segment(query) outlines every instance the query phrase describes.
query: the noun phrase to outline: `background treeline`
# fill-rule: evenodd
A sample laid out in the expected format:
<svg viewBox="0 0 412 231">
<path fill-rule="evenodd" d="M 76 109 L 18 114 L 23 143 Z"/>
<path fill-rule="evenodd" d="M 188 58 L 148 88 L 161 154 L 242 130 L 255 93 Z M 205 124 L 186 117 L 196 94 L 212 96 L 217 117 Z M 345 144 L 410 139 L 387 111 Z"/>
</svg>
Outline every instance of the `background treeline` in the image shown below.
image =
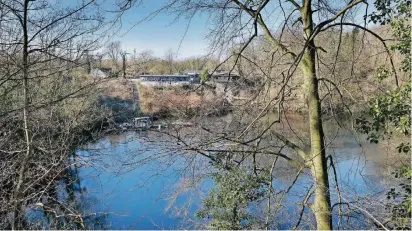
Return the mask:
<svg viewBox="0 0 412 231">
<path fill-rule="evenodd" d="M 89 55 L 88 60 L 89 70 L 93 68 L 111 68 L 116 77 L 133 77 L 139 74 L 183 74 L 187 71 L 200 71 L 206 69 L 212 69 L 220 63 L 219 59 L 212 57 L 214 56 L 200 57 L 179 58 L 170 48 L 163 57 L 158 57 L 154 55 L 153 51 L 147 50 L 141 52 L 137 52 L 136 49 L 131 50 L 124 50 L 121 45 L 121 41 L 109 42 L 102 51 Z"/>
</svg>

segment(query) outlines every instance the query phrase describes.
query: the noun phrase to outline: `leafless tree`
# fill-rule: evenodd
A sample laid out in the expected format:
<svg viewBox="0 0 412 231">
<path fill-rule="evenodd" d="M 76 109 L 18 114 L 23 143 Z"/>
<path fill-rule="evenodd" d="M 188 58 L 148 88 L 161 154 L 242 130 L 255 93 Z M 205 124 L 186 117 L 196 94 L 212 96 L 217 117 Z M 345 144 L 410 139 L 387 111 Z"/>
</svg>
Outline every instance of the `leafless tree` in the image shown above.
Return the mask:
<svg viewBox="0 0 412 231">
<path fill-rule="evenodd" d="M 110 42 L 106 47 L 106 52 L 108 55 L 112 63 L 113 68 L 114 68 L 116 73 L 120 70 L 119 59 L 120 61 L 121 51 L 122 51 L 121 47 L 121 43 L 118 41 L 113 41 L 115 42 Z"/>
<path fill-rule="evenodd" d="M 170 49 L 166 51 L 164 59 L 167 69 L 167 71 L 169 74 L 173 74 L 174 70 L 173 66 L 175 57 L 175 55 L 173 51 L 173 50 Z"/>
<path fill-rule="evenodd" d="M 125 78 L 126 78 L 127 64 L 127 55 L 130 54 L 126 52 L 128 51 L 122 51 L 121 50 L 120 55 L 122 59 L 122 77 Z"/>
<path fill-rule="evenodd" d="M 102 62 L 105 55 L 104 53 L 100 52 L 99 52 L 95 55 L 98 62 L 98 67 L 101 68 L 102 68 Z"/>
<path fill-rule="evenodd" d="M 148 50 L 144 51 L 143 51 L 138 54 L 137 59 L 138 60 L 136 65 L 139 73 L 148 73 L 150 68 L 150 62 L 155 60 L 155 58 L 153 52 L 154 51 Z"/>
<path fill-rule="evenodd" d="M 314 185 L 313 190 L 307 194 L 313 197 L 313 203 L 307 203 L 308 199 L 304 200 L 302 205 L 311 209 L 315 217 L 317 229 L 332 229 L 332 214 L 331 193 L 329 178 L 333 173 L 328 170 L 328 161 L 334 159 L 325 151 L 328 145 L 323 126 L 322 110 L 328 108 L 323 99 L 332 95 L 337 96 L 347 113 L 352 113 L 343 97 L 342 90 L 335 81 L 336 60 L 329 66 L 329 61 L 322 59 L 325 51 L 322 40 L 333 30 L 337 28 L 341 36 L 345 28 L 356 28 L 362 31 L 362 40 L 366 34 L 380 42 L 385 49 L 388 65 L 392 67 L 397 85 L 398 80 L 392 57 L 383 38 L 368 28 L 367 20 L 354 20 L 353 14 L 361 13 L 367 16 L 368 2 L 363 0 L 347 1 L 313 1 L 309 0 L 295 1 L 260 0 L 256 1 L 244 0 L 199 1 L 195 0 L 172 0 L 153 15 L 163 11 L 176 14 L 178 18 L 185 17 L 189 19 L 200 13 L 207 14 L 214 26 L 209 35 L 212 52 L 229 54 L 223 63 L 231 62 L 230 73 L 238 64 L 243 66 L 243 60 L 258 70 L 254 75 L 259 75 L 261 84 L 244 103 L 230 125 L 235 127 L 220 129 L 209 129 L 207 125 L 196 122 L 207 138 L 190 142 L 178 134 L 174 135 L 189 150 L 195 151 L 215 162 L 222 162 L 229 160 L 239 164 L 249 157 L 253 158 L 257 155 L 273 155 L 283 159 L 293 165 L 310 170 Z M 304 129 L 307 133 L 295 131 L 290 124 L 288 116 L 284 116 L 286 105 L 297 90 L 302 96 L 294 103 L 302 104 L 305 114 L 304 118 L 308 121 Z M 256 44 L 258 39 L 265 40 L 260 44 L 266 55 L 265 66 L 252 60 L 248 53 Z M 277 131 L 279 123 L 291 128 L 292 132 L 288 136 Z M 338 42 L 337 50 L 333 50 L 334 57 L 339 57 L 342 42 Z M 332 68 L 332 76 L 321 76 L 326 68 Z M 264 139 L 273 141 L 268 144 L 262 145 Z M 278 113 L 276 117 L 269 115 L 274 111 Z M 200 131 L 196 129 L 196 134 L 201 135 Z M 223 64 L 219 64 L 216 69 L 220 68 Z M 349 76 L 355 76 L 352 71 Z M 228 83 L 224 89 L 228 90 Z M 230 49 L 236 52 L 230 53 Z"/>
<path fill-rule="evenodd" d="M 29 228 L 25 212 L 37 206 L 44 212 L 45 216 L 53 218 L 55 227 L 59 227 L 59 217 L 64 217 L 67 223 L 73 220 L 79 224 L 84 226 L 81 216 L 71 208 L 57 201 L 54 188 L 57 179 L 66 174 L 70 165 L 68 157 L 73 151 L 73 145 L 84 142 L 86 137 L 81 135 L 84 131 L 91 129 L 104 119 L 106 113 L 102 113 L 103 117 L 99 116 L 95 110 L 96 96 L 89 91 L 98 82 L 85 78 L 90 54 L 99 48 L 103 30 L 107 25 L 100 13 L 101 8 L 95 6 L 100 2 L 93 0 L 80 2 L 63 6 L 55 1 L 9 0 L 0 0 L 0 50 L 1 67 L 0 74 L 0 96 L 2 97 L 0 123 L 1 133 L 0 137 L 1 169 L 0 185 L 1 189 L 0 227 L 4 229 L 16 229 Z"/>
</svg>

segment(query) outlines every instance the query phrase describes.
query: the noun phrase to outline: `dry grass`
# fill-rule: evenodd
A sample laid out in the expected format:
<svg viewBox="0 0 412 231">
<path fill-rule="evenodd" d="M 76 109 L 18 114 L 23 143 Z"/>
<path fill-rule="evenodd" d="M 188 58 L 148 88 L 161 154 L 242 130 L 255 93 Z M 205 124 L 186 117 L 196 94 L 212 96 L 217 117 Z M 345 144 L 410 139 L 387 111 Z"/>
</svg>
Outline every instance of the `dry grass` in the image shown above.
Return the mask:
<svg viewBox="0 0 412 231">
<path fill-rule="evenodd" d="M 156 88 L 147 86 L 139 85 L 139 94 L 140 106 L 143 113 L 147 114 L 151 114 L 161 116 L 166 116 L 170 115 L 179 116 L 188 116 L 193 114 L 194 110 L 201 108 L 202 97 L 198 94 L 194 92 L 190 91 L 184 90 L 178 87 L 160 88 Z"/>
<path fill-rule="evenodd" d="M 106 80 L 103 80 L 99 85 L 99 89 L 104 95 L 109 96 L 114 98 L 118 98 L 123 100 L 132 99 L 133 97 L 133 84 L 131 81 L 122 79 L 110 79 Z"/>
</svg>

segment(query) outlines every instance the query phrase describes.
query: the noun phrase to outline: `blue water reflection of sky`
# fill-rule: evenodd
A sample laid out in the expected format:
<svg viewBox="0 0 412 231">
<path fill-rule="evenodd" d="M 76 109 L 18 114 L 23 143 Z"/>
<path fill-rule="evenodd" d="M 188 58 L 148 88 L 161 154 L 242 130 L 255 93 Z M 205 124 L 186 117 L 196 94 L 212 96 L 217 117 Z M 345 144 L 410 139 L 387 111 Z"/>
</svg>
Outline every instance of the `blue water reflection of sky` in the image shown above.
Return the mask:
<svg viewBox="0 0 412 231">
<path fill-rule="evenodd" d="M 84 167 L 79 168 L 80 184 L 85 192 L 82 195 L 85 206 L 90 210 L 89 213 L 101 213 L 108 212 L 104 219 L 102 228 L 119 229 L 171 229 L 175 227 L 180 223 L 181 219 L 174 216 L 170 210 L 165 211 L 169 204 L 167 199 L 176 189 L 175 187 L 181 178 L 181 170 L 184 166 L 184 160 L 177 159 L 170 167 L 162 161 L 167 161 L 166 157 L 162 160 L 154 160 L 145 161 L 143 165 L 129 166 L 122 166 L 128 159 L 129 154 L 142 156 L 133 160 L 137 162 L 154 154 L 156 149 L 142 148 L 142 146 L 147 145 L 143 139 L 136 139 L 123 144 L 115 145 L 111 144 L 108 139 L 104 139 L 91 146 L 96 150 L 82 151 L 78 151 L 79 156 L 91 156 L 83 159 L 91 160 L 94 154 L 99 156 L 97 165 L 95 159 L 92 166 Z M 185 203 L 190 195 L 184 193 L 175 200 L 177 205 Z M 203 183 L 201 187 L 206 191 L 212 186 L 212 182 L 209 180 Z M 190 209 L 189 213 L 194 214 L 199 204 L 194 204 Z M 117 155 L 118 158 L 113 159 L 113 155 Z M 201 199 L 193 200 L 199 202 Z"/>
<path fill-rule="evenodd" d="M 90 216 L 89 225 L 94 224 L 96 228 L 119 229 L 172 229 L 179 228 L 183 218 L 175 215 L 172 209 L 167 210 L 169 203 L 169 196 L 176 192 L 184 177 L 181 172 L 187 167 L 186 159 L 181 154 L 170 152 L 150 142 L 146 138 L 129 133 L 114 137 L 107 137 L 89 146 L 87 151 L 80 149 L 77 153 L 81 158 L 77 161 L 88 165 L 78 168 L 82 193 L 81 198 L 88 213 L 98 213 L 98 216 Z M 339 138 L 328 146 L 328 152 L 333 156 L 340 188 L 346 200 L 359 199 L 359 195 L 373 196 L 383 192 L 384 187 L 380 184 L 381 177 L 374 162 L 370 161 L 368 155 L 372 154 L 375 159 L 381 158 L 374 147 L 368 147 L 369 154 L 362 153 L 358 143 L 351 135 L 341 133 Z M 292 226 L 297 219 L 301 208 L 297 203 L 301 201 L 312 184 L 309 172 L 304 171 L 285 198 L 282 210 L 276 217 L 275 228 L 284 229 Z M 185 191 L 177 196 L 176 205 L 183 205 L 188 201 L 193 201 L 188 210 L 188 216 L 192 218 L 202 202 L 200 195 L 206 195 L 209 189 L 213 187 L 213 181 L 209 178 L 200 182 L 199 192 Z M 288 188 L 296 173 L 288 175 L 279 171 L 273 182 L 274 189 L 279 192 Z M 334 175 L 330 173 L 332 204 L 337 202 L 337 193 L 334 181 Z M 353 219 L 353 222 L 358 224 L 360 228 L 364 227 L 359 220 Z M 336 215 L 333 219 L 335 225 L 339 222 Z M 310 212 L 305 212 L 305 216 L 312 216 Z M 307 226 L 300 226 L 300 228 L 314 228 Z M 254 206 L 266 205 L 265 201 L 261 205 L 252 205 Z"/>
</svg>

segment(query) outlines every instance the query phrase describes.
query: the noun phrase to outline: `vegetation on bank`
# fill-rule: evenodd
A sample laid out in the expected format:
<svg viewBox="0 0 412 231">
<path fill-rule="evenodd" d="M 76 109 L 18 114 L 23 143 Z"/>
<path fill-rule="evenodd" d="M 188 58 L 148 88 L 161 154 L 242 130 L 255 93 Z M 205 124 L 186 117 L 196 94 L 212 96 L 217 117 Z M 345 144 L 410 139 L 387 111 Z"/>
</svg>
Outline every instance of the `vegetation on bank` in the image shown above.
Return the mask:
<svg viewBox="0 0 412 231">
<path fill-rule="evenodd" d="M 25 174 L 23 190 L 20 196 L 22 206 L 35 210 L 43 210 L 50 223 L 50 227 L 63 228 L 78 228 L 79 217 L 66 217 L 62 223 L 54 217 L 54 212 L 62 215 L 70 212 L 76 207 L 73 201 L 56 201 L 57 189 L 54 185 L 69 174 L 69 169 L 72 163 L 68 159 L 74 152 L 77 147 L 101 136 L 108 127 L 112 118 L 111 112 L 100 105 L 99 98 L 98 83 L 81 75 L 72 75 L 72 81 L 62 86 L 60 80 L 50 81 L 39 81 L 35 87 L 37 93 L 45 91 L 46 99 L 42 96 L 37 99 L 31 98 L 35 102 L 40 102 L 44 100 L 49 100 L 53 101 L 62 97 L 66 98 L 31 111 L 29 120 L 31 125 L 32 137 L 31 141 L 33 149 L 31 151 L 33 157 L 29 158 L 27 170 L 30 174 Z M 1 158 L 2 163 L 1 188 L 0 199 L 2 204 L 0 212 L 1 222 L 0 227 L 10 228 L 7 218 L 13 210 L 12 197 L 14 180 L 17 173 L 14 169 L 22 163 L 17 153 L 25 146 L 23 141 L 24 129 L 19 122 L 19 116 L 11 112 L 4 116 L 1 125 L 2 132 L 0 148 L 2 153 Z M 24 227 L 41 228 L 40 224 L 35 224 L 24 222 Z M 2 112 L 11 111 L 10 104 L 1 104 Z M 19 96 L 8 95 L 8 100 L 20 101 Z M 84 87 L 86 90 L 81 90 L 67 98 L 70 93 Z M 66 184 L 69 188 L 70 182 Z"/>
<path fill-rule="evenodd" d="M 108 80 L 101 81 L 96 90 L 99 92 L 98 101 L 101 106 L 103 110 L 105 110 L 109 112 L 110 117 L 114 123 L 119 123 L 129 121 L 133 118 L 139 114 L 138 108 L 139 109 L 137 100 L 134 94 L 134 83 L 130 81 L 122 79 L 110 79 Z"/>
<path fill-rule="evenodd" d="M 56 185 L 59 181 L 64 180 L 67 191 L 72 191 L 77 179 L 71 171 L 73 165 L 78 165 L 70 157 L 74 155 L 76 149 L 80 146 L 96 140 L 115 128 L 115 123 L 131 119 L 135 112 L 131 109 L 133 101 L 130 81 L 108 80 L 97 80 L 90 78 L 83 68 L 77 68 L 70 73 L 70 81 L 64 80 L 63 83 L 59 77 L 39 81 L 33 87 L 38 98 L 31 98 L 34 102 L 62 100 L 57 102 L 49 103 L 45 106 L 31 111 L 30 122 L 32 126 L 31 130 L 33 134 L 32 140 L 33 148 L 32 153 L 34 157 L 29 159 L 28 173 L 24 178 L 29 184 L 21 196 L 25 207 L 35 211 L 42 211 L 48 220 L 49 226 L 58 229 L 71 229 L 84 228 L 84 222 L 80 216 L 65 216 L 74 212 L 81 214 L 82 212 L 75 197 L 57 201 L 56 195 L 60 193 Z M 25 146 L 21 136 L 24 136 L 24 129 L 19 122 L 18 116 L 12 112 L 15 105 L 7 101 L 22 102 L 18 94 L 9 94 L 7 100 L 0 104 L 2 112 L 10 112 L 3 119 L 1 125 L 0 145 L 2 166 L 2 174 L 0 178 L 1 187 L 0 200 L 3 205 L 0 211 L 1 222 L 0 227 L 10 228 L 7 217 L 13 209 L 10 196 L 12 195 L 14 179 L 16 173 L 15 169 L 19 162 L 18 150 Z M 31 221 L 23 221 L 24 227 L 39 228 L 43 227 L 41 223 L 31 223 Z M 57 218 L 56 214 L 63 216 L 63 220 Z M 2 90 L 8 89 L 3 86 Z"/>
<path fill-rule="evenodd" d="M 393 35 L 398 40 L 389 47 L 393 51 L 400 52 L 402 58 L 397 66 L 398 70 L 381 67 L 377 69 L 377 78 L 380 81 L 390 78 L 397 78 L 397 71 L 407 76 L 407 81 L 403 82 L 396 82 L 397 87 L 375 96 L 368 102 L 363 115 L 356 120 L 357 128 L 362 133 L 367 134 L 367 139 L 372 143 L 378 143 L 386 140 L 397 139 L 391 142 L 398 146 L 393 151 L 405 156 L 408 163 L 404 163 L 395 169 L 393 173 L 394 178 L 401 180 L 399 186 L 390 188 L 387 192 L 387 201 L 386 209 L 391 215 L 384 225 L 393 229 L 411 229 L 412 203 L 412 192 L 411 145 L 410 141 L 412 120 L 411 115 L 411 44 L 412 27 L 410 23 L 411 13 L 412 9 L 410 1 L 397 1 L 393 4 L 383 1 L 377 1 L 376 4 L 377 11 L 371 14 L 370 20 L 382 24 L 389 24 Z"/>
<path fill-rule="evenodd" d="M 214 91 L 198 90 L 199 86 L 195 85 L 167 86 L 146 86 L 139 83 L 138 85 L 139 93 L 139 105 L 142 113 L 154 116 L 156 118 L 180 118 L 187 119 L 199 116 L 222 116 L 229 113 L 231 105 L 225 98 L 215 96 L 212 92 Z"/>
</svg>

